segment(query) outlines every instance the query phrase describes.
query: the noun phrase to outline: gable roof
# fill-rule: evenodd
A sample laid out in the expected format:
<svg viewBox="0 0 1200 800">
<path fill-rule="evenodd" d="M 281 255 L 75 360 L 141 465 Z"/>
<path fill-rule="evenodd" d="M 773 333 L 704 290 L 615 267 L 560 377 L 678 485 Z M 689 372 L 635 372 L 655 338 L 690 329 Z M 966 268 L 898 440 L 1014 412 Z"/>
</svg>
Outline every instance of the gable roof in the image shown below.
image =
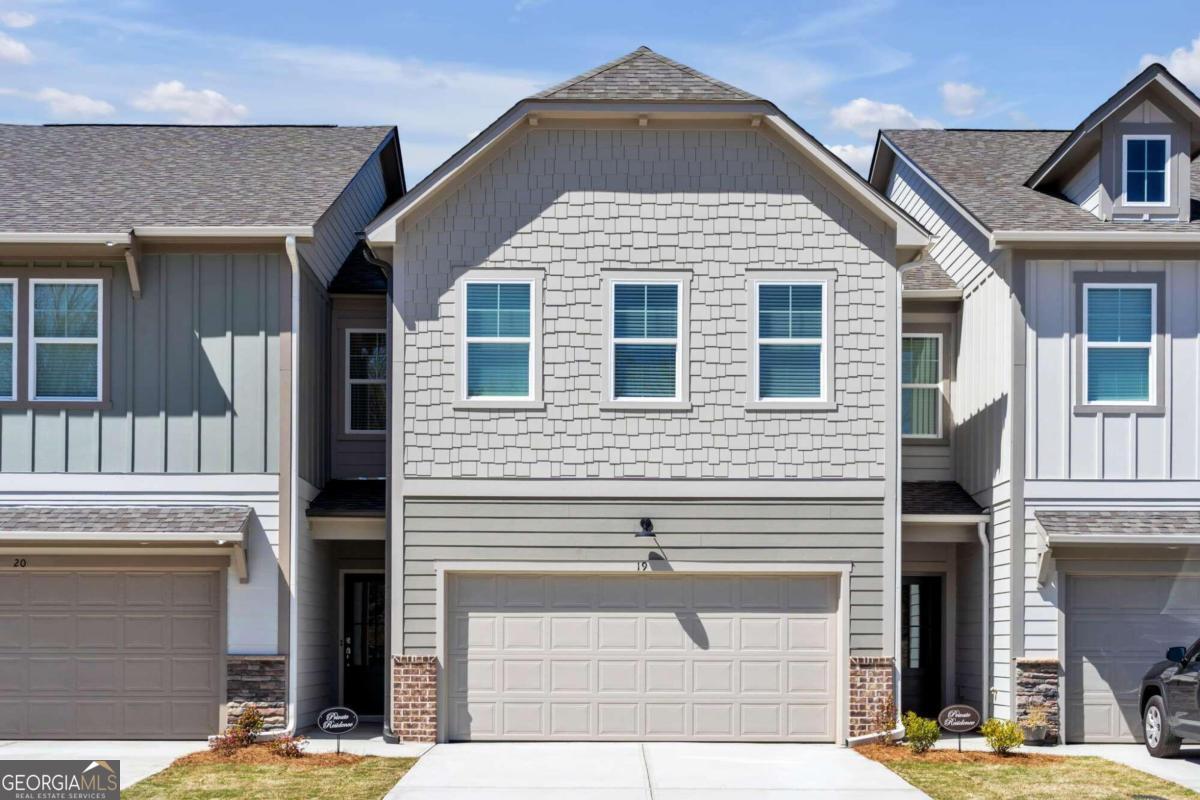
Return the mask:
<svg viewBox="0 0 1200 800">
<path fill-rule="evenodd" d="M 761 99 L 750 93 L 723 82 L 641 46 L 633 52 L 562 82 L 533 96 L 543 100 L 599 100 L 735 102 L 757 101 Z"/>
<path fill-rule="evenodd" d="M 902 272 L 902 287 L 905 292 L 958 292 L 961 296 L 961 290 L 953 279 L 936 259 L 926 251 L 922 256 L 906 265 Z"/>
<path fill-rule="evenodd" d="M 0 125 L 0 232 L 126 232 L 136 227 L 313 226 L 374 153 L 395 136 L 393 127 L 283 126 L 71 125 Z"/>
</svg>

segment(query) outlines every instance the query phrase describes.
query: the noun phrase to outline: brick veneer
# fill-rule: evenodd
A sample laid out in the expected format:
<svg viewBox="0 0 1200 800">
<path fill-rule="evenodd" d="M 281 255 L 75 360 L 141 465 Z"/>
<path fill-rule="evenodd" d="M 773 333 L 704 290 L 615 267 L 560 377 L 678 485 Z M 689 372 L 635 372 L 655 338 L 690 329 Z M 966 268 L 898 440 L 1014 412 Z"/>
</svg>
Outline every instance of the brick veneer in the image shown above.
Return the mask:
<svg viewBox="0 0 1200 800">
<path fill-rule="evenodd" d="M 879 732 L 877 721 L 894 697 L 894 666 L 891 657 L 852 657 L 850 661 L 849 684 L 850 706 L 848 735 L 853 738 Z"/>
<path fill-rule="evenodd" d="M 393 656 L 392 715 L 392 731 L 399 740 L 407 742 L 436 742 L 438 707 L 437 697 L 438 687 L 438 676 L 436 656 Z"/>
<path fill-rule="evenodd" d="M 265 718 L 264 730 L 282 729 L 286 724 L 287 686 L 287 666 L 286 655 L 231 655 L 226 657 L 226 724 L 232 722 L 248 705 L 255 705 Z"/>
<path fill-rule="evenodd" d="M 1018 724 L 1024 723 L 1029 709 L 1033 706 L 1040 705 L 1044 708 L 1048 719 L 1046 739 L 1052 742 L 1058 741 L 1061 722 L 1059 689 L 1060 685 L 1060 665 L 1058 660 L 1053 658 L 1018 658 L 1016 662 L 1016 707 Z"/>
</svg>

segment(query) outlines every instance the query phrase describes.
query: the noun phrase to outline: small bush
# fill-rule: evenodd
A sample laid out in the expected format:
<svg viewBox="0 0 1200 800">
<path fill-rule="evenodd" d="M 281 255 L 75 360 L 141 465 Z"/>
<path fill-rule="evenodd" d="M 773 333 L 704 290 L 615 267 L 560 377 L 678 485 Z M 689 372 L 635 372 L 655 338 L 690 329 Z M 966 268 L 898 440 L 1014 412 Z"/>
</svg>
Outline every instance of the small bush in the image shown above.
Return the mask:
<svg viewBox="0 0 1200 800">
<path fill-rule="evenodd" d="M 985 738 L 990 748 L 997 754 L 1006 755 L 1013 749 L 1024 743 L 1024 735 L 1020 727 L 1012 721 L 993 718 L 988 720 L 980 727 L 980 731 Z"/>
<path fill-rule="evenodd" d="M 940 730 L 936 721 L 931 719 L 921 717 L 910 710 L 904 715 L 903 722 L 906 738 L 913 752 L 919 754 L 929 751 L 940 738 Z"/>
<path fill-rule="evenodd" d="M 281 736 L 268 742 L 268 747 L 272 753 L 278 756 L 286 758 L 299 758 L 304 755 L 303 748 L 307 745 L 308 741 L 304 736 Z"/>
<path fill-rule="evenodd" d="M 877 738 L 880 743 L 890 745 L 895 743 L 891 735 L 896 727 L 897 711 L 893 695 L 889 695 L 886 699 L 877 709 L 871 720 L 871 731 Z"/>
<path fill-rule="evenodd" d="M 1049 726 L 1049 717 L 1043 705 L 1037 704 L 1029 707 L 1025 712 L 1021 725 L 1025 728 L 1044 728 Z"/>
<path fill-rule="evenodd" d="M 228 755 L 235 751 L 249 746 L 255 742 L 257 734 L 261 732 L 265 724 L 265 719 L 260 711 L 253 704 L 246 707 L 228 728 L 221 734 L 212 738 L 209 743 L 210 749 L 222 755 Z"/>
</svg>

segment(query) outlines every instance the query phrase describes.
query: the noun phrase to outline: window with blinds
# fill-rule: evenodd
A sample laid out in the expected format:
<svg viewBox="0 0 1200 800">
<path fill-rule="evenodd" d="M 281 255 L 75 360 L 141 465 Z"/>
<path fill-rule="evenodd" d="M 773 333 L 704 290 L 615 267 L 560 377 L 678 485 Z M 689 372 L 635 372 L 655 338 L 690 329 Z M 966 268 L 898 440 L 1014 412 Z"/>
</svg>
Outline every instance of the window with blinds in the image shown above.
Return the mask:
<svg viewBox="0 0 1200 800">
<path fill-rule="evenodd" d="M 532 351 L 532 285 L 529 281 L 511 282 L 471 282 L 466 283 L 466 313 L 465 332 L 466 368 L 465 395 L 467 399 L 485 399 L 532 400 L 532 368 L 534 355 Z"/>
<path fill-rule="evenodd" d="M 101 399 L 101 378 L 102 280 L 52 280 L 34 279 L 30 281 L 32 326 L 30 363 L 32 394 L 34 400 L 61 400 L 96 401 Z"/>
<path fill-rule="evenodd" d="M 0 280 L 0 400 L 15 400 L 16 384 L 16 332 L 16 294 L 17 288 L 15 279 Z"/>
<path fill-rule="evenodd" d="M 763 282 L 757 284 L 757 311 L 755 353 L 757 382 L 757 399 L 766 401 L 777 400 L 815 400 L 824 398 L 825 325 L 824 320 L 824 283 L 787 283 Z"/>
<path fill-rule="evenodd" d="M 901 382 L 901 428 L 903 436 L 914 438 L 941 438 L 941 337 L 936 334 L 905 334 L 902 339 Z"/>
<path fill-rule="evenodd" d="M 377 433 L 386 431 L 387 415 L 387 353 L 386 330 L 346 330 L 346 367 L 347 371 L 346 430 L 350 433 Z"/>
<path fill-rule="evenodd" d="M 1089 403 L 1151 403 L 1153 399 L 1154 332 L 1156 325 L 1156 285 L 1126 284 L 1116 285 L 1086 284 L 1084 290 L 1086 396 Z"/>
<path fill-rule="evenodd" d="M 611 395 L 613 400 L 679 400 L 680 285 L 676 283 L 636 283 L 612 282 L 611 379 Z"/>
</svg>

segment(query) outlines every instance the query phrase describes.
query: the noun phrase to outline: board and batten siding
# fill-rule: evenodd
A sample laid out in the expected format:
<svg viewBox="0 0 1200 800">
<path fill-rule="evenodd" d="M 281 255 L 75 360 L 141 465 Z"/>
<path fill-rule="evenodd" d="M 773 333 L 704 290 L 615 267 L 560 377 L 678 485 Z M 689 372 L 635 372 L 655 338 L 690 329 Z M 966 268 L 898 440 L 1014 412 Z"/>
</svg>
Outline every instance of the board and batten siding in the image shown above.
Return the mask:
<svg viewBox="0 0 1200 800">
<path fill-rule="evenodd" d="M 48 402 L 44 407 L 0 406 L 0 472 L 99 473 L 277 473 L 279 452 L 279 344 L 281 273 L 280 256 L 272 253 L 200 254 L 145 254 L 140 261 L 141 299 L 132 298 L 125 262 L 93 264 L 111 269 L 109 317 L 105 324 L 109 405 L 95 410 L 63 410 Z M 55 266 L 90 266 L 76 262 L 3 262 L 3 266 L 29 267 L 52 277 Z M 26 322 L 28 309 L 21 309 L 21 321 Z"/>
<path fill-rule="evenodd" d="M 850 564 L 850 655 L 879 656 L 883 647 L 884 532 L 883 505 L 880 501 L 779 502 L 657 501 L 635 502 L 432 499 L 406 499 L 404 506 L 404 653 L 434 655 L 436 644 L 436 562 L 488 561 L 547 562 L 627 562 L 633 574 L 638 561 L 661 558 L 678 562 Z M 659 547 L 634 537 L 641 517 L 653 519 Z"/>
<path fill-rule="evenodd" d="M 402 222 L 395 258 L 398 284 L 404 286 L 404 474 L 419 478 L 497 478 L 882 479 L 887 475 L 889 296 L 895 285 L 894 246 L 887 228 L 817 179 L 809 168 L 765 133 L 743 130 L 585 130 L 532 128 L 428 211 Z M 484 274 L 490 269 L 544 270 L 542 318 L 544 410 L 456 410 L 456 277 L 468 269 Z M 606 345 L 602 269 L 651 276 L 658 270 L 690 272 L 688 329 L 690 408 L 685 410 L 601 410 L 606 393 L 601 369 Z M 810 270 L 836 274 L 830 308 L 834 322 L 832 411 L 746 411 L 750 359 L 748 278 L 756 268 L 785 271 L 802 280 Z"/>
</svg>

